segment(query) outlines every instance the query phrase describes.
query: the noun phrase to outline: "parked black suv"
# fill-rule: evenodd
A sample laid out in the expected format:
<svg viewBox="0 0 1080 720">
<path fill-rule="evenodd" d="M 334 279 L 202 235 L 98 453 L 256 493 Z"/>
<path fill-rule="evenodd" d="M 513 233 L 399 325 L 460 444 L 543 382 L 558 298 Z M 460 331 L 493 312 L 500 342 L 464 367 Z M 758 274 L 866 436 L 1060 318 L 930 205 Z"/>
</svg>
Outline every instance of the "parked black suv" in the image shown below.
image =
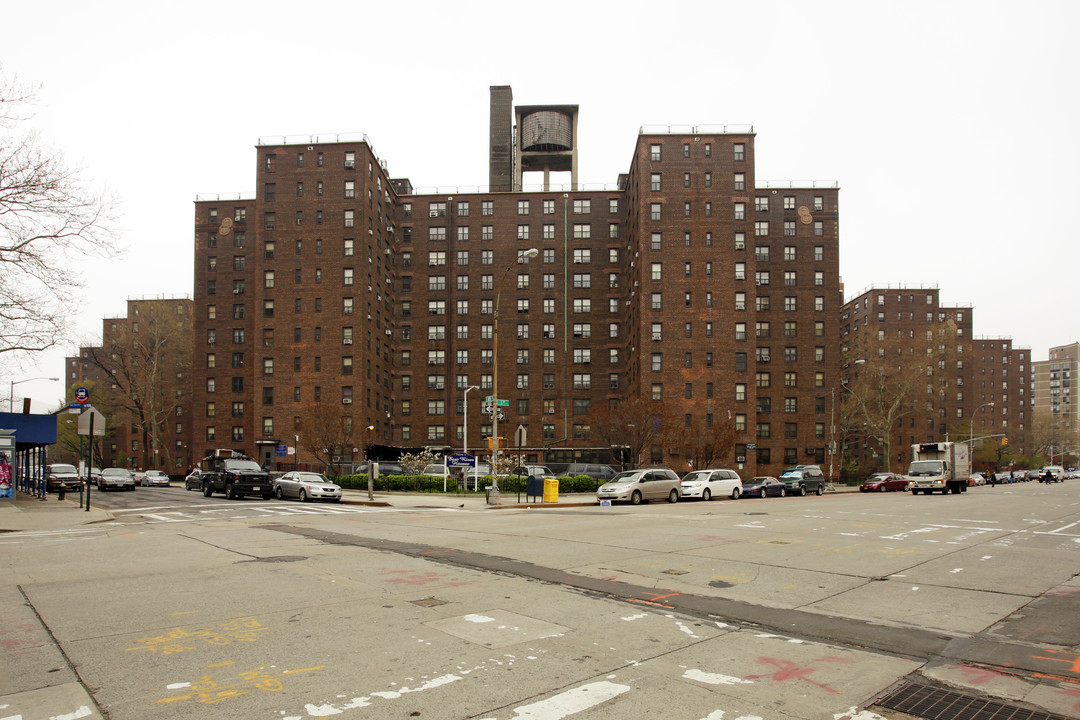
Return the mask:
<svg viewBox="0 0 1080 720">
<path fill-rule="evenodd" d="M 826 480 L 820 467 L 816 465 L 796 465 L 786 469 L 778 479 L 785 484 L 786 493 L 801 495 L 806 495 L 809 491 L 821 496 L 824 492 Z"/>
<path fill-rule="evenodd" d="M 273 483 L 271 475 L 260 467 L 257 462 L 246 456 L 231 450 L 218 450 L 215 455 L 209 456 L 202 461 L 198 479 L 204 496 L 209 497 L 216 492 L 224 493 L 228 498 L 233 499 L 249 495 L 257 495 L 264 499 L 270 499 L 273 495 Z"/>
</svg>

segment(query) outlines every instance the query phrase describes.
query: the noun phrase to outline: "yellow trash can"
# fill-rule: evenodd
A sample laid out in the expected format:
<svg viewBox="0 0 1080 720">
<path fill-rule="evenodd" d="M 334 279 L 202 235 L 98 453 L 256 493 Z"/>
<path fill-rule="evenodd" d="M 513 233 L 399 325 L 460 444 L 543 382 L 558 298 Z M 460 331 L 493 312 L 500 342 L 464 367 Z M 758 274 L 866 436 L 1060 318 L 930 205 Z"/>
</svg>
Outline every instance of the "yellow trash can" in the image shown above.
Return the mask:
<svg viewBox="0 0 1080 720">
<path fill-rule="evenodd" d="M 549 502 L 558 503 L 559 499 L 559 482 L 557 478 L 549 477 L 544 478 L 544 485 L 543 502 L 547 503 Z"/>
</svg>

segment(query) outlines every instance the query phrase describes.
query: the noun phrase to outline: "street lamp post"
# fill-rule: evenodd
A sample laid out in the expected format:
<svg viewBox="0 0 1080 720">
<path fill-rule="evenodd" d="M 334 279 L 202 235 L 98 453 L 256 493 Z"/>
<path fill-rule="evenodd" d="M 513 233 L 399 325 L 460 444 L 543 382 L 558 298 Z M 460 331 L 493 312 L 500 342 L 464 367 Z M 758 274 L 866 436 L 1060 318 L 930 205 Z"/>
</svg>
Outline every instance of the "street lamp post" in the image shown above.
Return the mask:
<svg viewBox="0 0 1080 720">
<path fill-rule="evenodd" d="M 463 435 L 463 453 L 468 454 L 468 442 L 467 438 L 468 430 L 468 394 L 470 391 L 480 388 L 476 385 L 472 385 L 467 387 L 464 393 L 463 416 L 464 414 Z"/>
<path fill-rule="evenodd" d="M 494 308 L 493 331 L 493 362 L 494 366 L 493 379 L 493 390 L 492 413 L 493 424 L 492 445 L 492 470 L 493 476 L 492 489 L 493 497 L 498 494 L 499 445 L 498 422 L 500 409 L 499 400 L 498 369 L 499 365 L 498 352 L 498 320 L 502 286 L 506 276 L 514 266 L 528 259 L 536 257 L 539 253 L 538 248 L 530 248 L 519 252 L 514 260 L 499 278 Z"/>
<path fill-rule="evenodd" d="M 9 411 L 14 413 L 14 386 L 18 384 L 39 380 L 59 381 L 59 377 L 35 377 L 33 378 L 29 378 L 17 381 L 11 381 L 10 385 L 9 404 Z"/>
<path fill-rule="evenodd" d="M 969 430 L 969 465 L 973 473 L 974 470 L 974 458 L 973 435 L 975 416 L 981 408 L 988 406 L 993 407 L 995 404 L 993 400 L 976 407 L 971 419 L 971 424 Z"/>
<path fill-rule="evenodd" d="M 372 462 L 369 457 L 370 440 L 365 446 L 364 456 L 368 467 L 368 498 L 369 502 L 374 500 L 373 493 L 373 471 Z M 366 427 L 367 433 L 370 437 L 377 427 L 373 424 Z"/>
</svg>

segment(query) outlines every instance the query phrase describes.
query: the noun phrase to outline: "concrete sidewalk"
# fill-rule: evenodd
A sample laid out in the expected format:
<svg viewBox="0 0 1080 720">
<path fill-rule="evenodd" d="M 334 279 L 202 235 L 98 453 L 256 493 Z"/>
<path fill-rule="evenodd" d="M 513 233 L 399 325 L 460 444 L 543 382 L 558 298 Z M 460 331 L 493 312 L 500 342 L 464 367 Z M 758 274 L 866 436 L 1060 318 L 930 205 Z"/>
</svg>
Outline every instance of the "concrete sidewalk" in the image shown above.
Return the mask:
<svg viewBox="0 0 1080 720">
<path fill-rule="evenodd" d="M 359 489 L 344 489 L 342 503 L 350 505 L 362 505 L 403 509 L 444 509 L 493 510 L 519 508 L 547 509 L 598 505 L 595 493 L 559 493 L 558 502 L 542 503 L 542 498 L 528 497 L 523 493 L 501 493 L 498 504 L 488 504 L 484 494 L 395 492 L 373 492 L 373 499 L 369 500 L 367 491 Z M 91 509 L 87 511 L 79 506 L 79 495 L 69 493 L 64 500 L 59 500 L 55 494 L 50 494 L 46 500 L 16 491 L 14 500 L 0 500 L 0 532 L 63 530 L 91 524 L 113 521 L 114 517 L 108 510 L 97 507 L 91 495 Z M 826 494 L 857 492 L 857 488 L 838 486 Z M 718 499 L 713 502 L 730 502 L 725 499 Z M 173 484 L 173 489 L 184 489 Z"/>
<path fill-rule="evenodd" d="M 16 490 L 14 500 L 0 500 L 0 532 L 39 531 L 62 530 L 97 523 L 112 521 L 114 517 L 109 511 L 96 506 L 92 494 L 90 511 L 79 506 L 79 494 L 68 494 L 64 500 L 59 500 L 55 494 L 49 494 L 45 500 Z M 484 494 L 383 492 L 373 492 L 373 500 L 369 500 L 366 490 L 344 489 L 342 502 L 346 504 L 405 509 L 455 508 L 495 510 L 516 507 L 565 507 L 597 504 L 595 494 L 561 494 L 558 503 L 528 502 L 525 495 L 501 494 L 499 505 L 488 505 Z"/>
<path fill-rule="evenodd" d="M 560 494 L 557 502 L 543 503 L 541 498 L 527 496 L 523 493 L 501 493 L 497 504 L 489 505 L 484 494 L 476 493 L 425 493 L 403 492 L 373 492 L 373 499 L 369 501 L 367 490 L 343 489 L 343 503 L 349 504 L 418 509 L 441 508 L 488 509 L 495 510 L 500 509 L 530 507 L 536 508 L 571 507 L 591 505 L 597 505 L 595 493 Z"/>
<path fill-rule="evenodd" d="M 50 494 L 45 500 L 16 490 L 14 499 L 0 499 L 0 532 L 60 530 L 95 523 L 109 521 L 114 518 L 108 511 L 91 506 L 89 511 L 79 507 L 79 494 L 68 494 L 64 500 L 59 500 L 55 494 Z"/>
</svg>

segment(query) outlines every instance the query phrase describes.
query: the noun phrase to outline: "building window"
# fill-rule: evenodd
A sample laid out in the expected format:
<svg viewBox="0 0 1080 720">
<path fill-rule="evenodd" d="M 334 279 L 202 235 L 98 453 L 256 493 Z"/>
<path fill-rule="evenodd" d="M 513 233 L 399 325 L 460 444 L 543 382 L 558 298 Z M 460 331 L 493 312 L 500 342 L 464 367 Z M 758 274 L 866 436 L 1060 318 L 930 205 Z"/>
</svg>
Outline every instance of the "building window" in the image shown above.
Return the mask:
<svg viewBox="0 0 1080 720">
<path fill-rule="evenodd" d="M 649 149 L 649 157 L 650 161 L 662 161 L 662 146 L 659 144 L 650 144 Z"/>
<path fill-rule="evenodd" d="M 745 161 L 745 145 L 741 143 L 734 143 L 733 146 L 733 160 L 738 161 Z"/>
</svg>

